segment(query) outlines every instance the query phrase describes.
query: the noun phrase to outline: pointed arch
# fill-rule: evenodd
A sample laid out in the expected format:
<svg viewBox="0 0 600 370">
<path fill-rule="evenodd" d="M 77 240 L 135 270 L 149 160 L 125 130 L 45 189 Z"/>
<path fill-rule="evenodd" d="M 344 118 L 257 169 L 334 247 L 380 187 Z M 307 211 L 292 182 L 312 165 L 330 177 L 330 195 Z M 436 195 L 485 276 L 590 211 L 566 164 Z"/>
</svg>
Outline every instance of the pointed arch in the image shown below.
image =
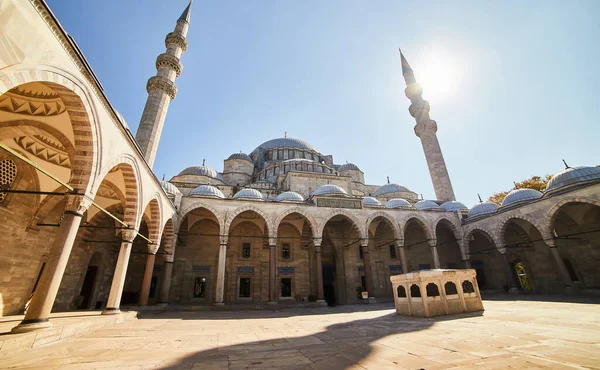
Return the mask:
<svg viewBox="0 0 600 370">
<path fill-rule="evenodd" d="M 457 224 L 458 223 L 452 221 L 446 216 L 440 216 L 432 222 L 432 228 L 436 234 L 436 239 L 437 237 L 437 229 L 438 225 L 442 222 L 446 222 L 450 227 L 454 235 L 456 240 L 459 241 L 462 239 L 461 226 Z"/>
<path fill-rule="evenodd" d="M 175 239 L 174 226 L 175 224 L 173 218 L 168 218 L 163 226 L 162 235 L 162 244 L 161 246 L 165 252 L 165 256 L 173 256 L 175 249 Z"/>
<path fill-rule="evenodd" d="M 388 213 L 383 211 L 377 211 L 368 217 L 365 223 L 365 235 L 368 235 L 371 223 L 377 218 L 380 217 L 384 219 L 384 220 L 392 230 L 395 238 L 398 240 L 402 239 L 402 234 L 400 230 L 398 222 Z"/>
<path fill-rule="evenodd" d="M 318 225 L 315 219 L 307 212 L 302 208 L 298 207 L 294 207 L 284 211 L 279 214 L 274 222 L 274 229 L 276 233 L 281 223 L 285 217 L 294 213 L 297 213 L 301 215 L 308 221 L 311 228 L 312 233 L 316 233 Z"/>
<path fill-rule="evenodd" d="M 150 213 L 150 219 L 147 223 L 148 228 L 149 238 L 152 242 L 156 244 L 156 249 L 160 243 L 161 236 L 162 230 L 162 218 L 161 216 L 162 212 L 160 199 L 160 195 L 156 192 L 149 201 L 143 208 L 143 215 L 149 207 Z"/>
<path fill-rule="evenodd" d="M 210 205 L 200 201 L 195 201 L 186 207 L 180 212 L 180 216 L 177 222 L 174 223 L 175 227 L 175 233 L 179 233 L 180 228 L 187 215 L 192 211 L 199 208 L 203 208 L 209 211 L 216 219 L 219 226 L 220 234 L 225 236 L 225 223 L 223 219 L 223 215 L 217 211 L 217 209 Z"/>
<path fill-rule="evenodd" d="M 277 232 L 272 225 L 271 218 L 262 210 L 257 207 L 250 205 L 240 207 L 235 210 L 230 214 L 225 222 L 224 227 L 225 235 L 229 235 L 231 230 L 230 231 L 231 225 L 235 218 L 242 213 L 248 211 L 252 211 L 256 213 L 262 217 L 265 223 L 267 230 L 266 234 L 270 238 L 275 238 Z"/>
<path fill-rule="evenodd" d="M 355 215 L 345 210 L 341 209 L 338 209 L 331 212 L 324 218 L 322 223 L 319 224 L 319 227 L 315 234 L 316 237 L 322 238 L 324 229 L 327 223 L 334 217 L 340 215 L 344 216 L 350 220 L 353 224 L 353 227 L 357 229 L 360 238 L 365 240 L 368 236 L 368 234 L 365 235 L 364 227 L 361 227 L 363 224 Z"/>
<path fill-rule="evenodd" d="M 503 250 L 505 249 L 505 232 L 508 225 L 511 220 L 519 219 L 525 221 L 535 228 L 540 234 L 542 238 L 546 244 L 551 244 L 553 241 L 552 234 L 548 232 L 545 228 L 540 226 L 535 220 L 528 215 L 514 214 L 506 216 L 500 221 L 496 230 L 496 234 L 495 239 L 500 243 L 497 247 Z"/>
<path fill-rule="evenodd" d="M 409 213 L 402 218 L 399 223 L 403 238 L 405 237 L 406 232 L 406 228 L 409 222 L 409 221 L 413 220 L 417 221 L 424 230 L 425 234 L 429 241 L 435 241 L 435 236 L 432 232 L 428 220 L 421 215 L 416 213 Z"/>
<path fill-rule="evenodd" d="M 576 196 L 572 197 L 564 198 L 554 204 L 549 210 L 546 214 L 543 227 L 544 231 L 547 235 L 553 235 L 553 227 L 556 216 L 559 210 L 564 206 L 570 203 L 583 203 L 592 205 L 600 207 L 600 200 L 595 199 L 587 197 Z"/>
</svg>

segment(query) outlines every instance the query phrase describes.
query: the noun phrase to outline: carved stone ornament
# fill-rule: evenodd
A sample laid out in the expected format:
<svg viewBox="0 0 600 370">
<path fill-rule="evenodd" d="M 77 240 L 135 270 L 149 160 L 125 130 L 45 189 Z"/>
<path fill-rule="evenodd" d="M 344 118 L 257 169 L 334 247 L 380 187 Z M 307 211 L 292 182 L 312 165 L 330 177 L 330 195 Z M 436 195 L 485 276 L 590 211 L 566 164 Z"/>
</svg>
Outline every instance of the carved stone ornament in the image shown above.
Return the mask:
<svg viewBox="0 0 600 370">
<path fill-rule="evenodd" d="M 437 132 L 437 125 L 436 121 L 432 120 L 431 120 L 426 124 L 418 123 L 415 127 L 414 129 L 415 133 L 418 137 L 421 137 L 421 134 L 427 132 L 433 132 L 433 133 Z"/>
<path fill-rule="evenodd" d="M 81 194 L 67 194 L 65 197 L 65 206 L 64 211 L 74 213 L 81 215 L 87 210 L 92 203 L 92 200 L 88 198 Z"/>
<path fill-rule="evenodd" d="M 156 65 L 157 71 L 161 67 L 167 67 L 173 69 L 176 73 L 178 78 L 181 74 L 183 66 L 181 62 L 178 58 L 171 54 L 163 53 L 158 56 L 156 61 Z"/>
<path fill-rule="evenodd" d="M 148 253 L 151 254 L 156 254 L 160 246 L 159 244 L 153 243 L 148 243 Z"/>
<path fill-rule="evenodd" d="M 170 96 L 171 100 L 175 99 L 177 92 L 177 88 L 175 83 L 164 77 L 160 76 L 153 76 L 148 80 L 147 87 L 147 92 L 149 93 L 156 89 L 161 90 L 168 94 Z"/>
<path fill-rule="evenodd" d="M 322 238 L 313 238 L 313 243 L 316 247 L 320 247 L 322 243 Z"/>
<path fill-rule="evenodd" d="M 221 235 L 220 238 L 220 244 L 223 245 L 227 245 L 228 243 L 228 235 Z"/>
<path fill-rule="evenodd" d="M 269 246 L 276 246 L 277 242 L 277 238 L 275 237 L 269 237 L 269 242 L 268 240 Z"/>
<path fill-rule="evenodd" d="M 360 245 L 363 247 L 368 247 L 369 239 L 367 238 L 362 238 L 360 241 Z"/>
<path fill-rule="evenodd" d="M 409 106 L 409 112 L 412 117 L 415 117 L 418 113 L 419 111 L 423 111 L 429 113 L 430 111 L 430 106 L 428 101 L 424 100 L 419 100 L 421 101 L 415 102 Z"/>
<path fill-rule="evenodd" d="M 184 37 L 177 33 L 173 32 L 171 32 L 166 36 L 165 43 L 166 48 L 170 45 L 174 45 L 179 46 L 182 50 L 184 52 L 187 50 L 188 44 L 187 40 Z"/>
<path fill-rule="evenodd" d="M 137 231 L 133 229 L 122 229 L 121 232 L 121 237 L 124 243 L 125 242 L 133 242 L 133 241 L 137 235 Z"/>
</svg>

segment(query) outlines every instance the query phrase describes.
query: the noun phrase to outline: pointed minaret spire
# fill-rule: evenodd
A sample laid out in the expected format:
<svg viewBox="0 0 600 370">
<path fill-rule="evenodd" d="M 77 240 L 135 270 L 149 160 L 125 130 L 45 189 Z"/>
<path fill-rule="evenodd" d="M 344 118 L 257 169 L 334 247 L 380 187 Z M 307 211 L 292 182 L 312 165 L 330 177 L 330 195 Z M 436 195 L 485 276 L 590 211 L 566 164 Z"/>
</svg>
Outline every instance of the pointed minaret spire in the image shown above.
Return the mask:
<svg viewBox="0 0 600 370">
<path fill-rule="evenodd" d="M 178 91 L 174 80 L 181 74 L 183 66 L 180 59 L 182 54 L 186 51 L 188 44 L 186 37 L 190 25 L 191 9 L 191 0 L 176 23 L 175 30 L 167 35 L 165 40 L 166 52 L 159 55 L 156 61 L 157 74 L 149 79 L 146 88 L 148 92 L 148 97 L 136 135 L 136 141 L 143 153 L 146 161 L 151 168 L 154 162 L 169 104 L 175 97 Z"/>
<path fill-rule="evenodd" d="M 438 140 L 436 135 L 437 129 L 437 123 L 433 120 L 431 120 L 429 115 L 430 107 L 429 103 L 422 97 L 423 89 L 417 82 L 413 71 L 401 50 L 400 53 L 402 68 L 402 72 L 406 85 L 405 94 L 411 101 L 409 112 L 416 122 L 414 129 L 415 133 L 421 140 L 433 185 L 437 200 L 444 201 L 454 201 L 455 197 L 452 186 Z"/>
</svg>

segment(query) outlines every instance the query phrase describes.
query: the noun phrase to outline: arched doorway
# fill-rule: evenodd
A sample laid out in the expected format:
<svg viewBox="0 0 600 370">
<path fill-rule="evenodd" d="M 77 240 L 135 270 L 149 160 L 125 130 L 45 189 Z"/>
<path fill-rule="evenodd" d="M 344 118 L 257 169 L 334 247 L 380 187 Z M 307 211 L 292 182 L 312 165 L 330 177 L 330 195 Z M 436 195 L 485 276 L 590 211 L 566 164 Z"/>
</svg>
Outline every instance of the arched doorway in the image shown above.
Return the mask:
<svg viewBox="0 0 600 370">
<path fill-rule="evenodd" d="M 390 275 L 402 274 L 402 263 L 400 253 L 397 242 L 398 238 L 396 222 L 391 217 L 381 216 L 377 216 L 372 219 L 368 225 L 369 241 L 369 251 L 371 263 L 373 268 L 374 291 L 373 296 L 376 297 L 378 302 L 391 301 L 393 297 L 392 285 L 390 279 Z"/>
<path fill-rule="evenodd" d="M 484 231 L 479 229 L 475 229 L 466 235 L 468 246 L 469 257 L 471 268 L 476 270 L 476 275 L 478 286 L 482 292 L 498 292 L 503 291 L 508 292 L 511 285 L 510 278 L 507 274 L 507 267 L 503 261 L 503 256 L 498 250 L 490 235 Z"/>
<path fill-rule="evenodd" d="M 435 265 L 434 262 L 428 235 L 427 227 L 422 220 L 415 218 L 410 218 L 406 223 L 404 227 L 404 246 L 408 268 L 408 272 L 429 269 L 433 269 Z"/>
<path fill-rule="evenodd" d="M 462 255 L 460 249 L 459 242 L 456 236 L 456 227 L 448 219 L 442 219 L 437 223 L 435 231 L 437 244 L 436 245 L 440 261 L 441 268 L 456 269 L 463 268 Z"/>
</svg>

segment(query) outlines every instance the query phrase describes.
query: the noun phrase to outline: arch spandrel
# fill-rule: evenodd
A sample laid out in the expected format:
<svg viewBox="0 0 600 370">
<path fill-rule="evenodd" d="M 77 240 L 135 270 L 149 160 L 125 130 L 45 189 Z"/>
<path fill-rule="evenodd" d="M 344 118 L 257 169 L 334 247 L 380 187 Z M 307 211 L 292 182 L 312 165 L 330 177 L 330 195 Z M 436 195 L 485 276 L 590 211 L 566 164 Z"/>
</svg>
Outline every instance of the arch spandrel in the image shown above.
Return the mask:
<svg viewBox="0 0 600 370">
<path fill-rule="evenodd" d="M 255 212 L 263 218 L 265 225 L 267 229 L 267 233 L 266 233 L 269 238 L 276 238 L 278 232 L 274 229 L 272 221 L 268 214 L 262 210 L 254 206 L 249 205 L 247 206 L 243 206 L 236 209 L 228 215 L 224 225 L 224 234 L 229 236 L 231 226 L 236 217 L 244 212 L 249 211 Z"/>
<path fill-rule="evenodd" d="M 211 212 L 217 221 L 221 235 L 225 235 L 225 215 L 212 206 L 199 200 L 193 202 L 183 209 L 182 209 L 178 218 L 177 222 L 174 223 L 175 227 L 175 233 L 179 232 L 181 225 L 186 217 L 189 213 L 196 209 L 203 208 Z"/>
<path fill-rule="evenodd" d="M 365 234 L 365 228 L 361 226 L 365 224 L 359 220 L 355 215 L 345 210 L 340 209 L 334 210 L 330 212 L 327 216 L 323 218 L 319 224 L 319 228 L 315 233 L 315 237 L 323 238 L 323 232 L 326 225 L 332 218 L 339 215 L 344 216 L 350 220 L 353 224 L 354 228 L 358 231 L 360 239 L 364 239 L 368 238 L 368 234 Z"/>
<path fill-rule="evenodd" d="M 311 228 L 311 233 L 316 233 L 317 229 L 318 229 L 318 225 L 316 221 L 311 214 L 307 212 L 302 208 L 298 207 L 294 207 L 286 210 L 278 214 L 274 222 L 274 228 L 276 233 L 284 218 L 294 213 L 302 215 L 308 222 Z"/>
<path fill-rule="evenodd" d="M 399 240 L 402 239 L 403 234 L 400 229 L 398 222 L 394 218 L 393 216 L 386 212 L 382 211 L 377 211 L 369 216 L 365 222 L 365 226 L 364 235 L 369 235 L 370 226 L 373 221 L 378 217 L 382 217 L 391 228 L 393 232 L 395 239 Z"/>
</svg>

